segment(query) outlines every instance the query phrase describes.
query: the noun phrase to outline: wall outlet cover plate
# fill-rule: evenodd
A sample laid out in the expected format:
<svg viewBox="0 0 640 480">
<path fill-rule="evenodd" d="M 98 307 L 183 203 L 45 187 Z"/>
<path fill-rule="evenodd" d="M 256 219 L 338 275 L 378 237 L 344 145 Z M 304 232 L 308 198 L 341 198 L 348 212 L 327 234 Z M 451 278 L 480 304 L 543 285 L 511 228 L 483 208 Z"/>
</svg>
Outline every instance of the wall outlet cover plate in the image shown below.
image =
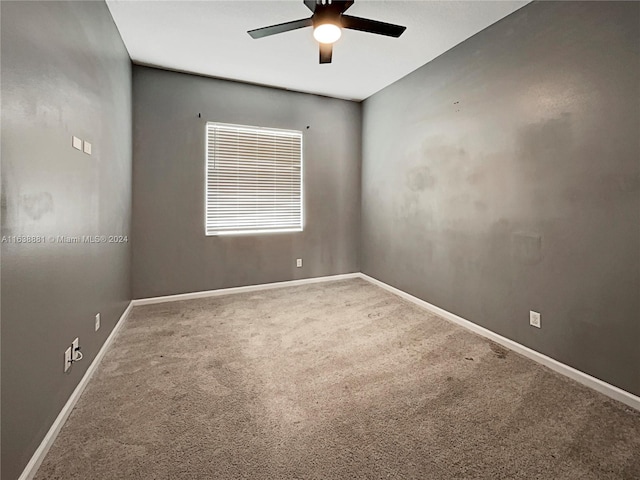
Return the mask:
<svg viewBox="0 0 640 480">
<path fill-rule="evenodd" d="M 72 349 L 73 348 L 69 347 L 65 350 L 64 355 L 64 372 L 67 372 L 71 366 L 72 362 Z"/>
<path fill-rule="evenodd" d="M 530 311 L 530 325 L 539 328 L 541 328 L 541 317 L 540 313 L 534 311 Z"/>
</svg>

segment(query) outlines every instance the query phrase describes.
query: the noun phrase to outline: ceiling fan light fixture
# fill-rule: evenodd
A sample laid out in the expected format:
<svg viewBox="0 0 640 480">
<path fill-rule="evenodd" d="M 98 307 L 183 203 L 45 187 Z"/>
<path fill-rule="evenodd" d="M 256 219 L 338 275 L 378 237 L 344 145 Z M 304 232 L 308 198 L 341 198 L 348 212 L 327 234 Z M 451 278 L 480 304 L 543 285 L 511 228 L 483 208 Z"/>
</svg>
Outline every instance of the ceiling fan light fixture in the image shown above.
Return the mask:
<svg viewBox="0 0 640 480">
<path fill-rule="evenodd" d="M 333 23 L 325 23 L 315 27 L 313 31 L 313 35 L 316 40 L 321 43 L 326 44 L 332 44 L 338 40 L 341 36 L 341 28 Z"/>
<path fill-rule="evenodd" d="M 342 28 L 398 38 L 405 31 L 406 27 L 364 18 L 346 15 L 343 13 L 354 4 L 355 0 L 303 0 L 304 5 L 313 13 L 311 17 L 254 29 L 247 32 L 252 38 L 256 39 L 308 27 L 313 27 L 313 36 L 319 43 L 319 64 L 330 64 L 332 60 L 333 44 L 341 38 Z"/>
</svg>

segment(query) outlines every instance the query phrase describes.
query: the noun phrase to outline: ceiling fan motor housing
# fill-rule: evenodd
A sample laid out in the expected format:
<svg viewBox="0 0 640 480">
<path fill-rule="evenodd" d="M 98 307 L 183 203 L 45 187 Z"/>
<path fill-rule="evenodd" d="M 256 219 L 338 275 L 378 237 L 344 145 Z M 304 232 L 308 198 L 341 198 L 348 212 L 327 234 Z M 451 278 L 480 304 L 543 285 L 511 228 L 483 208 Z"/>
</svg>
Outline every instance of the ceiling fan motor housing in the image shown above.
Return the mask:
<svg viewBox="0 0 640 480">
<path fill-rule="evenodd" d="M 342 28 L 341 14 L 350 6 L 347 2 L 330 2 L 325 4 L 317 3 L 312 18 L 314 28 L 320 25 L 330 23 Z"/>
</svg>

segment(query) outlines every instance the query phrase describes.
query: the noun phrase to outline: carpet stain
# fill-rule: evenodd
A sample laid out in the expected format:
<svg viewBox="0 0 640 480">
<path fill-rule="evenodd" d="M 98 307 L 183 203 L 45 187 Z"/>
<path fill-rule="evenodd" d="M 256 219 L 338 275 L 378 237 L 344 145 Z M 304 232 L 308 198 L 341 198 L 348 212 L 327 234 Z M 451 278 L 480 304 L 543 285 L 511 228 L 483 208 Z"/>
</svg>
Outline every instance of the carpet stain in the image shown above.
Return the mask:
<svg viewBox="0 0 640 480">
<path fill-rule="evenodd" d="M 497 358 L 502 359 L 506 359 L 507 355 L 509 354 L 509 350 L 499 344 L 490 341 L 489 346 L 491 350 Z"/>
<path fill-rule="evenodd" d="M 175 335 L 175 331 L 173 330 L 159 330 L 161 331 L 154 332 L 154 335 L 162 337 L 167 336 L 171 336 Z"/>
</svg>

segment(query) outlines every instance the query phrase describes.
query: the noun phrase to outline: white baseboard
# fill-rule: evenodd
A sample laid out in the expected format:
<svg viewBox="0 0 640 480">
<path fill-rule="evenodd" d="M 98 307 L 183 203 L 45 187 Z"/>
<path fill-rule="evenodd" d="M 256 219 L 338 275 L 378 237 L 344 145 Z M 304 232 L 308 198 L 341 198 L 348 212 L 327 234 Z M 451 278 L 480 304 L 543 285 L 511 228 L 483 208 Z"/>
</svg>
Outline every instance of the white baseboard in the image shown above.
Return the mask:
<svg viewBox="0 0 640 480">
<path fill-rule="evenodd" d="M 239 293 L 263 290 L 308 284 L 356 278 L 360 278 L 360 273 L 344 274 L 295 280 L 248 286 L 230 288 L 208 291 L 134 300 L 130 302 L 79 383 L 60 412 L 39 446 L 24 469 L 18 480 L 32 480 L 45 457 L 95 371 L 114 339 L 117 333 L 125 322 L 133 307 L 139 305 L 145 305 L 183 300 Z"/>
<path fill-rule="evenodd" d="M 361 278 L 444 318 L 516 352 L 576 381 L 628 406 L 640 411 L 640 397 L 634 395 L 522 345 L 454 314 L 362 273 L 345 274 L 232 288 L 133 300 L 129 304 L 58 416 L 22 473 L 18 480 L 32 480 L 63 425 L 67 419 L 119 330 L 125 322 L 133 306 L 153 304 L 255 291 L 356 278 Z"/>
<path fill-rule="evenodd" d="M 637 410 L 640 410 L 640 398 L 628 392 L 576 369 L 491 331 L 474 323 L 389 285 L 365 274 L 360 274 L 360 277 L 403 298 L 452 322 L 476 333 L 524 356 L 609 397 Z"/>
<path fill-rule="evenodd" d="M 134 305 L 130 302 L 87 370 L 52 425 L 20 476 L 18 480 L 32 480 L 50 448 L 53 444 L 62 427 L 76 404 L 85 388 L 114 339 L 117 333 L 125 322 Z"/>
<path fill-rule="evenodd" d="M 148 305 L 162 303 L 226 295 L 271 289 L 295 286 L 316 283 L 341 280 L 347 279 L 360 278 L 361 274 L 357 273 L 341 274 L 328 276 L 308 278 L 296 280 L 270 283 L 212 290 L 189 293 L 139 299 L 132 300 L 134 306 Z"/>
</svg>

